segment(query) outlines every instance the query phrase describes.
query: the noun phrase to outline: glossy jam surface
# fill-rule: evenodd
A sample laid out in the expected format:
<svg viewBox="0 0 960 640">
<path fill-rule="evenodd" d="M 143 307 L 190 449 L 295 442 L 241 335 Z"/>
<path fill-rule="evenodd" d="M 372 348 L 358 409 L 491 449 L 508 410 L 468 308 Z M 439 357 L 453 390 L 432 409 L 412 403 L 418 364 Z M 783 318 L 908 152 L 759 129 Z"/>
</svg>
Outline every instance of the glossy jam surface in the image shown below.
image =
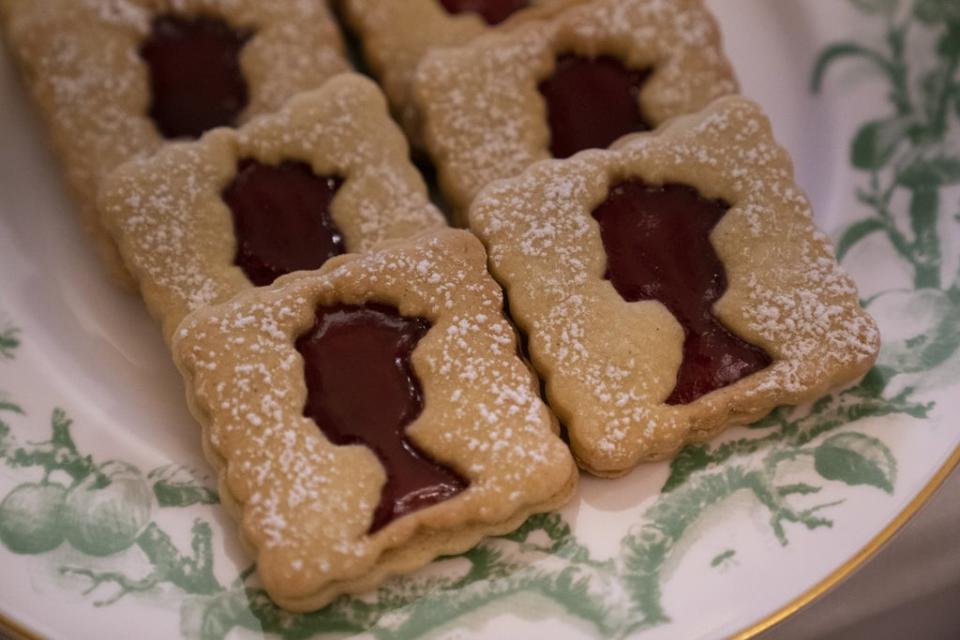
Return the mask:
<svg viewBox="0 0 960 640">
<path fill-rule="evenodd" d="M 639 96 L 651 70 L 629 70 L 618 59 L 608 56 L 589 58 L 573 55 L 565 55 L 558 58 L 553 75 L 540 83 L 539 89 L 546 101 L 551 138 L 550 151 L 555 158 L 566 158 L 582 150 L 593 148 L 605 148 L 624 135 L 651 129 L 640 110 Z"/>
<path fill-rule="evenodd" d="M 233 126 L 248 102 L 248 88 L 239 63 L 240 52 L 251 36 L 250 32 L 235 30 L 222 20 L 210 17 L 188 18 L 164 14 L 154 19 L 150 33 L 141 46 L 140 54 L 149 67 L 151 98 L 149 114 L 162 134 L 168 138 L 195 138 L 216 126 Z"/>
<path fill-rule="evenodd" d="M 266 286 L 282 275 L 300 270 L 312 270 L 321 267 L 327 260 L 344 252 L 345 248 L 342 235 L 331 217 L 330 206 L 342 182 L 338 177 L 316 176 L 308 164 L 297 162 L 287 162 L 277 166 L 266 165 L 252 160 L 244 160 L 239 164 L 237 175 L 223 192 L 223 199 L 232 212 L 237 243 L 235 262 L 255 286 Z"/>
<path fill-rule="evenodd" d="M 600 226 L 603 243 L 608 257 L 606 277 L 626 301 L 657 300 L 664 304 L 676 317 L 685 330 L 683 357 L 675 388 L 667 400 L 667 404 L 686 404 L 712 391 L 729 385 L 770 365 L 772 360 L 765 352 L 734 335 L 711 313 L 713 305 L 727 289 L 725 270 L 708 237 L 729 207 L 724 201 L 705 199 L 689 186 L 675 184 L 652 186 L 639 181 L 627 181 L 613 186 L 606 200 L 592 213 Z"/>
<path fill-rule="evenodd" d="M 405 428 L 419 416 L 423 408 L 421 387 L 411 365 L 410 357 L 418 342 L 430 329 L 429 322 L 421 318 L 406 318 L 388 306 L 371 304 L 363 306 L 338 305 L 318 308 L 315 326 L 297 340 L 296 347 L 304 359 L 308 395 L 304 415 L 314 420 L 329 440 L 338 445 L 362 444 L 373 450 L 385 467 L 387 478 L 370 529 L 374 533 L 401 516 L 452 498 L 467 487 L 467 482 L 452 470 L 430 459 L 405 436 Z"/>
<path fill-rule="evenodd" d="M 469 12 L 479 14 L 488 25 L 499 25 L 514 13 L 529 6 L 530 0 L 439 0 L 447 12 L 453 14 Z"/>
</svg>

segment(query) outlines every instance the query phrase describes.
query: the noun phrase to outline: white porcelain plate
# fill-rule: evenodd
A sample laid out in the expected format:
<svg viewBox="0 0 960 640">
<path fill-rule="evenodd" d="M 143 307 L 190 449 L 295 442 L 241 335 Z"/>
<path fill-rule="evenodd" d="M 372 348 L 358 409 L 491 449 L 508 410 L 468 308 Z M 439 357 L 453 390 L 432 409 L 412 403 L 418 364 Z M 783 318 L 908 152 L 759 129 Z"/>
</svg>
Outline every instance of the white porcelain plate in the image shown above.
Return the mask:
<svg viewBox="0 0 960 640">
<path fill-rule="evenodd" d="M 954 0 L 879 0 L 819 1 L 717 0 L 713 2 L 746 94 L 768 109 L 779 138 L 795 157 L 798 180 L 811 196 L 820 226 L 835 235 L 843 263 L 858 280 L 865 303 L 881 324 L 885 343 L 878 366 L 861 385 L 801 409 L 779 411 L 753 428 L 736 429 L 708 445 L 686 448 L 674 462 L 646 466 L 617 481 L 584 478 L 579 494 L 562 513 L 532 518 L 521 531 L 388 584 L 365 598 L 344 598 L 312 616 L 289 615 L 271 606 L 236 541 L 234 526 L 220 509 L 199 446 L 199 430 L 185 409 L 180 382 L 154 326 L 137 299 L 115 289 L 103 275 L 65 197 L 57 169 L 8 58 L 0 61 L 0 618 L 19 633 L 57 638 L 305 638 L 327 634 L 380 638 L 710 638 L 755 631 L 854 567 L 859 551 L 890 534 L 958 457 L 960 357 L 960 224 L 960 85 L 956 84 L 960 39 L 960 5 Z"/>
</svg>

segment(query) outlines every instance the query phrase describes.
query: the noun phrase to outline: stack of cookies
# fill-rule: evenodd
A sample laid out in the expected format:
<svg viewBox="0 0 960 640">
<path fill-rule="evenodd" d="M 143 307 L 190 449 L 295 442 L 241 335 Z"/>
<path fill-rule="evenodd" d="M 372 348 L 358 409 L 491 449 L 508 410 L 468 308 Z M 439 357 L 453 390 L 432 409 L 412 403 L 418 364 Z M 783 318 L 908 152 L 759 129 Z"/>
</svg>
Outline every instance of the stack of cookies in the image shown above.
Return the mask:
<svg viewBox="0 0 960 640">
<path fill-rule="evenodd" d="M 189 406 L 202 427 L 204 453 L 219 472 L 221 499 L 234 516 L 270 595 L 290 611 L 315 611 L 342 593 L 364 593 L 386 579 L 516 528 L 531 514 L 558 508 L 571 498 L 580 469 L 611 478 L 784 405 L 807 402 L 866 373 L 877 355 L 879 334 L 821 232 L 761 109 L 740 96 L 714 20 L 700 0 L 341 0 L 334 8 L 318 0 L 0 0 L 4 34 L 51 133 L 84 224 L 117 282 L 137 289 L 158 321 L 185 381 Z M 381 85 L 353 72 L 333 11 L 341 15 Z M 434 168 L 444 212 L 430 198 L 428 185 L 411 160 L 411 151 Z"/>
</svg>

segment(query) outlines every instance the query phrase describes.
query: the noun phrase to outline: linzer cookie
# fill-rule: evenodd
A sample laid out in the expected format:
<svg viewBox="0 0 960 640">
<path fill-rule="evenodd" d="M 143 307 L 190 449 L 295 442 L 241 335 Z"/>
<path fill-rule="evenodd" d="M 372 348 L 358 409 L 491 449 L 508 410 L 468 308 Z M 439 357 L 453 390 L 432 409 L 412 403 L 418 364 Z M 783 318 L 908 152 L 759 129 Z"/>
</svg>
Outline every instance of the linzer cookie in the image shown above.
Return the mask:
<svg viewBox="0 0 960 640">
<path fill-rule="evenodd" d="M 599 476 L 617 476 L 640 462 L 668 457 L 688 442 L 705 440 L 729 425 L 751 423 L 779 405 L 801 404 L 863 376 L 875 360 L 880 337 L 874 321 L 859 305 L 855 284 L 838 266 L 828 239 L 813 225 L 808 201 L 794 182 L 791 160 L 774 140 L 768 121 L 755 105 L 737 96 L 721 99 L 700 114 L 677 119 L 657 134 L 639 134 L 618 143 L 613 150 L 585 152 L 567 160 L 539 163 L 518 178 L 489 186 L 477 199 L 470 213 L 471 227 L 488 246 L 492 271 L 507 291 L 512 316 L 528 337 L 531 359 L 545 381 L 550 404 L 568 430 L 571 446 L 581 465 Z"/>
<path fill-rule="evenodd" d="M 719 29 L 701 0 L 597 0 L 568 7 L 546 19 L 525 21 L 507 32 L 487 35 L 464 47 L 431 51 L 417 70 L 413 98 L 422 118 L 424 143 L 438 169 L 439 182 L 460 223 L 465 223 L 466 209 L 480 189 L 494 180 L 515 176 L 535 161 L 552 157 L 566 157 L 586 148 L 604 148 L 623 135 L 655 127 L 672 117 L 700 110 L 716 98 L 737 91 L 733 72 L 721 48 Z"/>
<path fill-rule="evenodd" d="M 225 305 L 203 309 L 185 319 L 174 340 L 174 354 L 185 378 L 192 410 L 202 425 L 207 456 L 220 472 L 220 497 L 240 523 L 241 537 L 254 554 L 266 590 L 279 605 L 294 612 L 318 609 L 340 594 L 367 592 L 389 576 L 409 572 L 442 555 L 464 552 L 485 537 L 514 530 L 531 514 L 556 508 L 568 499 L 576 483 L 576 464 L 556 434 L 555 419 L 539 398 L 537 380 L 517 354 L 515 331 L 503 315 L 501 290 L 486 271 L 486 257 L 480 242 L 467 231 L 446 230 L 389 245 L 375 253 L 339 257 L 317 272 L 289 275 L 270 287 L 247 291 Z"/>
<path fill-rule="evenodd" d="M 243 289 L 266 285 L 288 272 L 317 269 L 329 259 L 345 252 L 364 252 L 383 240 L 402 238 L 445 224 L 442 214 L 429 202 L 426 186 L 408 158 L 408 147 L 399 129 L 390 119 L 385 99 L 373 83 L 359 75 L 345 74 L 330 80 L 321 89 L 294 97 L 280 112 L 255 119 L 239 129 L 217 129 L 195 142 L 171 144 L 151 157 L 130 161 L 106 180 L 99 201 L 104 220 L 153 314 L 158 317 L 168 338 L 185 315 L 201 307 L 225 301 Z"/>
<path fill-rule="evenodd" d="M 364 56 L 378 77 L 394 109 L 407 132 L 416 138 L 418 130 L 416 112 L 411 100 L 411 87 L 416 66 L 431 48 L 462 45 L 485 33 L 505 30 L 524 20 L 548 15 L 561 7 L 578 3 L 584 0 L 405 0 L 401 2 L 385 2 L 381 0 L 342 0 L 343 15 L 363 45 Z"/>
<path fill-rule="evenodd" d="M 209 128 L 245 122 L 255 115 L 277 110 L 291 95 L 317 87 L 330 76 L 348 69 L 340 37 L 324 0 L 0 0 L 0 14 L 8 45 L 18 59 L 65 169 L 68 184 L 78 203 L 84 226 L 91 232 L 111 271 L 122 279 L 128 279 L 95 210 L 96 191 L 102 179 L 123 162 L 139 154 L 154 152 L 166 139 L 196 137 Z"/>
</svg>

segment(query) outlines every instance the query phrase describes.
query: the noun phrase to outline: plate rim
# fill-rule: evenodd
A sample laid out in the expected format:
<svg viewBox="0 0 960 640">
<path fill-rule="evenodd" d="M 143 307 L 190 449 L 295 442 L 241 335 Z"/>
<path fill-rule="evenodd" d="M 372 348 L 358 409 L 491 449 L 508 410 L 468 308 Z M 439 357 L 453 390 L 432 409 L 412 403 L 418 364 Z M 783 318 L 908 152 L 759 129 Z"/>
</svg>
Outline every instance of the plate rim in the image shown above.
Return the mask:
<svg viewBox="0 0 960 640">
<path fill-rule="evenodd" d="M 846 579 L 854 574 L 876 556 L 879 552 L 907 523 L 911 521 L 936 493 L 955 470 L 960 468 L 960 445 L 958 445 L 925 485 L 895 517 L 876 535 L 850 558 L 809 589 L 768 615 L 731 636 L 731 640 L 750 640 L 775 627 L 819 600 Z M 43 636 L 16 622 L 0 611 L 0 631 L 15 640 L 44 640 Z"/>
<path fill-rule="evenodd" d="M 844 563 L 834 569 L 825 577 L 801 594 L 768 615 L 731 636 L 731 640 L 750 640 L 771 629 L 813 604 L 863 567 L 878 554 L 881 549 L 909 522 L 910 522 L 938 491 L 955 470 L 960 469 L 960 445 L 958 445 L 947 459 L 922 488 L 898 514 L 877 534 Z"/>
<path fill-rule="evenodd" d="M 770 612 L 759 617 L 752 623 L 741 622 L 742 629 L 728 636 L 734 640 L 751 640 L 772 629 L 826 596 L 843 581 L 849 578 L 875 558 L 884 547 L 910 522 L 941 488 L 954 471 L 960 470 L 960 444 L 958 444 L 922 485 L 918 491 L 908 498 L 908 502 L 874 535 L 861 547 L 844 561 L 833 568 L 820 580 L 782 605 L 778 605 Z M 40 640 L 46 637 L 0 610 L 0 637 L 10 636 L 10 640 Z"/>
</svg>

